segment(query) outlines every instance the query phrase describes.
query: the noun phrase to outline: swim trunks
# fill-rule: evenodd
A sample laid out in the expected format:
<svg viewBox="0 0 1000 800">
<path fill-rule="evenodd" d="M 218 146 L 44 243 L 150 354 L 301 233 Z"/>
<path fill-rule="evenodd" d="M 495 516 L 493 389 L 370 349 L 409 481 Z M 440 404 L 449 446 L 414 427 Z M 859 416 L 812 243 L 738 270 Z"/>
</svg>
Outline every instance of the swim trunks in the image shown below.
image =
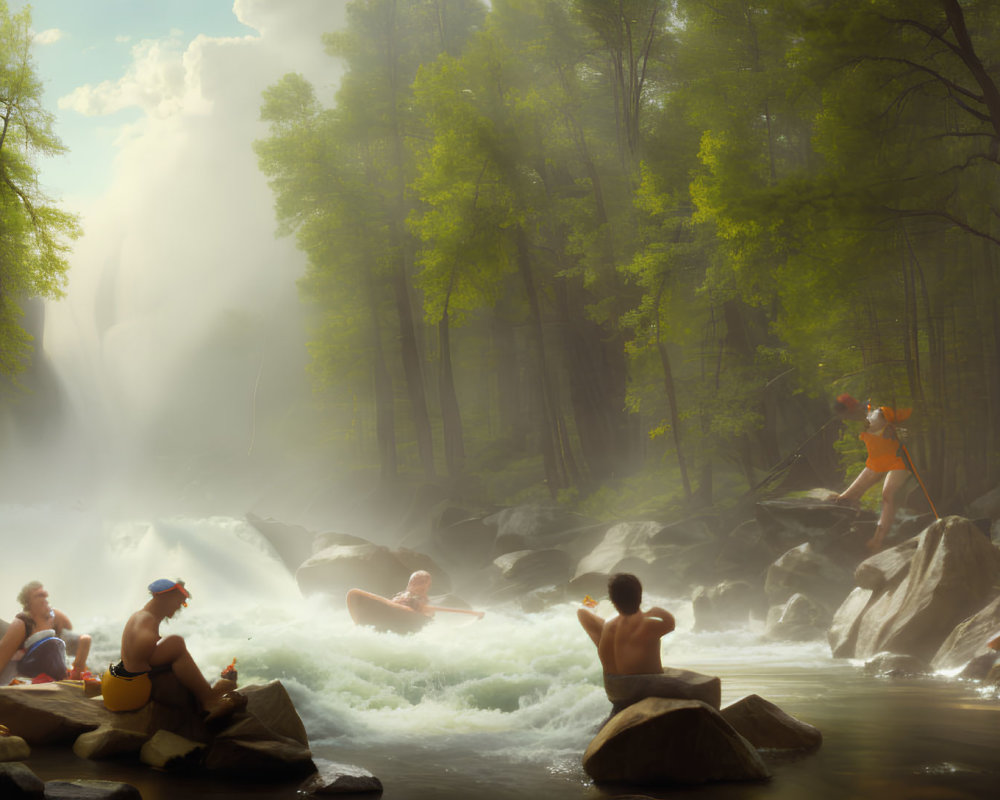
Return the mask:
<svg viewBox="0 0 1000 800">
<path fill-rule="evenodd" d="M 134 673 L 124 669 L 123 662 L 119 661 L 117 665 L 110 665 L 101 678 L 101 688 L 105 707 L 112 711 L 124 711 L 135 710 L 142 707 L 149 701 L 152 687 L 148 672 L 140 672 Z"/>
<path fill-rule="evenodd" d="M 613 706 L 613 714 L 647 697 L 660 697 L 672 699 L 699 700 L 719 710 L 721 700 L 721 682 L 719 678 L 681 669 L 665 668 L 661 674 L 605 674 L 604 679 L 605 691 Z"/>
</svg>

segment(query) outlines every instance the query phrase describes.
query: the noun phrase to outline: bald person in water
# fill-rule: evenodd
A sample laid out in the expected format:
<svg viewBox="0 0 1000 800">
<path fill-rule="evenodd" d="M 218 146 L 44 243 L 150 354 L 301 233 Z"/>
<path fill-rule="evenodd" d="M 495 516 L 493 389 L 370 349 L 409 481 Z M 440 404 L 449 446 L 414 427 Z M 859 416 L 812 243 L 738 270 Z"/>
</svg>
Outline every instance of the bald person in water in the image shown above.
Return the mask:
<svg viewBox="0 0 1000 800">
<path fill-rule="evenodd" d="M 577 612 L 580 623 L 597 647 L 599 656 L 605 675 L 632 675 L 661 673 L 660 639 L 675 629 L 675 618 L 666 610 L 655 606 L 644 612 L 640 608 L 642 596 L 642 585 L 636 576 L 628 573 L 616 573 L 608 579 L 609 596 L 619 615 L 607 621 L 584 607 Z"/>
</svg>

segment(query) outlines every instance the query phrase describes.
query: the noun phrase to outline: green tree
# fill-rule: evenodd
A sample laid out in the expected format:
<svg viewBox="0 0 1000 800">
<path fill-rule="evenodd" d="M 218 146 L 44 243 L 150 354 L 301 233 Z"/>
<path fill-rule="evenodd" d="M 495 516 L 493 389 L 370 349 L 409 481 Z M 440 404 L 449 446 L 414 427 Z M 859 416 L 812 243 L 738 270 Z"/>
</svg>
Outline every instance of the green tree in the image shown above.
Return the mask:
<svg viewBox="0 0 1000 800">
<path fill-rule="evenodd" d="M 55 206 L 39 187 L 36 158 L 66 152 L 53 130 L 53 117 L 41 104 L 42 86 L 35 72 L 31 54 L 30 12 L 28 8 L 12 16 L 5 1 L 0 0 L 0 374 L 13 375 L 23 370 L 31 352 L 31 336 L 21 327 L 22 303 L 27 297 L 61 297 L 68 264 L 69 241 L 79 236 L 77 218 Z"/>
</svg>

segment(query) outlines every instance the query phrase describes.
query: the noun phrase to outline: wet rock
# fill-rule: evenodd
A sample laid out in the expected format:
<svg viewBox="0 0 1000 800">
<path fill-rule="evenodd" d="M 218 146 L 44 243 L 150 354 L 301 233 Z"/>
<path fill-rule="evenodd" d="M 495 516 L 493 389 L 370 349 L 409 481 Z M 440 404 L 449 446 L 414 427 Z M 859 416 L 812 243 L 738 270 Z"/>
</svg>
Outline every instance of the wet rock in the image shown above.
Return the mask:
<svg viewBox="0 0 1000 800">
<path fill-rule="evenodd" d="M 213 738 L 204 761 L 205 767 L 211 771 L 234 775 L 263 777 L 307 774 L 315 769 L 310 749 L 303 743 L 293 738 L 277 734 L 252 715 L 246 714 Z"/>
<path fill-rule="evenodd" d="M 1000 575 L 1000 552 L 966 519 L 953 516 L 936 521 L 920 534 L 912 561 L 905 576 L 873 593 L 856 619 L 850 621 L 843 605 L 834 618 L 841 631 L 848 630 L 851 635 L 844 637 L 835 651 L 835 656 L 867 658 L 884 651 L 913 655 L 925 661 L 931 660 L 955 626 L 980 609 L 993 598 L 993 586 Z M 845 603 L 854 602 L 852 594 Z"/>
<path fill-rule="evenodd" d="M 984 683 L 996 686 L 1000 686 L 1000 663 L 994 663 L 987 674 L 984 680 Z"/>
<path fill-rule="evenodd" d="M 358 588 L 390 598 L 405 587 L 411 573 L 419 568 L 429 571 L 434 579 L 436 588 L 446 590 L 451 585 L 445 571 L 428 556 L 408 550 L 392 550 L 386 547 L 367 542 L 361 544 L 335 544 L 316 553 L 299 566 L 295 574 L 300 589 L 304 594 L 323 593 L 342 599 L 349 588 Z"/>
<path fill-rule="evenodd" d="M 774 552 L 784 552 L 810 541 L 827 537 L 829 531 L 844 529 L 859 518 L 874 517 L 871 513 L 832 503 L 819 501 L 809 498 L 782 498 L 762 501 L 756 504 L 755 515 L 764 539 Z"/>
<path fill-rule="evenodd" d="M 507 553 L 496 558 L 493 563 L 498 569 L 507 589 L 516 588 L 518 592 L 527 591 L 541 587 L 564 584 L 568 581 L 571 567 L 569 555 L 562 550 L 555 549 L 525 550 Z"/>
<path fill-rule="evenodd" d="M 30 748 L 27 742 L 22 737 L 14 735 L 5 735 L 0 737 L 0 762 L 16 762 L 24 760 L 30 756 Z"/>
<path fill-rule="evenodd" d="M 671 545 L 692 545 L 715 541 L 716 535 L 709 521 L 703 518 L 692 518 L 662 525 L 652 538 L 653 544 L 658 546 Z"/>
<path fill-rule="evenodd" d="M 246 521 L 273 547 L 276 554 L 289 571 L 294 573 L 297 568 L 313 554 L 313 544 L 316 534 L 299 525 L 282 523 L 270 518 L 264 519 L 248 511 Z"/>
<path fill-rule="evenodd" d="M 594 532 L 596 522 L 557 505 L 547 504 L 525 504 L 504 509 L 486 518 L 484 523 L 497 529 L 494 541 L 493 557 L 518 550 L 533 549 L 546 549 L 580 537 L 581 532 Z"/>
<path fill-rule="evenodd" d="M 997 664 L 1000 658 L 1000 654 L 992 651 L 975 657 L 969 661 L 958 675 L 959 679 L 982 681 L 986 679 L 989 674 L 991 669 Z"/>
<path fill-rule="evenodd" d="M 45 800 L 143 800 L 140 791 L 134 786 L 127 783 L 112 781 L 76 779 L 78 780 L 55 780 L 46 782 L 44 792 Z"/>
<path fill-rule="evenodd" d="M 549 585 L 537 588 L 522 594 L 518 598 L 518 603 L 522 611 L 526 613 L 539 613 L 554 605 L 568 601 L 570 596 L 566 585 Z M 448 605 L 442 603 L 439 605 Z"/>
<path fill-rule="evenodd" d="M 871 556 L 859 564 L 854 573 L 855 582 L 859 587 L 879 591 L 887 587 L 896 585 L 907 575 L 919 541 L 918 537 L 914 537 Z"/>
<path fill-rule="evenodd" d="M 796 593 L 790 597 L 786 603 L 773 607 L 769 610 L 766 624 L 765 637 L 773 641 L 810 641 L 824 638 L 831 618 L 829 611 L 803 593 Z"/>
<path fill-rule="evenodd" d="M 0 687 L 0 717 L 13 735 L 21 737 L 31 745 L 70 743 L 79 735 L 110 721 L 112 712 L 106 711 L 100 698 L 86 699 L 80 687 L 70 684 L 54 682 L 42 684 Z"/>
<path fill-rule="evenodd" d="M 822 744 L 822 735 L 819 729 L 788 714 L 774 704 L 762 698 L 758 695 L 752 694 L 723 709 L 720 714 L 735 730 L 755 747 L 760 748 L 792 750 L 814 750 Z"/>
<path fill-rule="evenodd" d="M 149 740 L 145 742 L 140 750 L 140 760 L 144 763 L 155 768 L 178 771 L 192 769 L 200 765 L 206 745 L 189 740 L 168 731 L 159 730 Z"/>
<path fill-rule="evenodd" d="M 96 760 L 111 758 L 127 754 L 136 754 L 140 752 L 142 747 L 149 738 L 146 734 L 117 728 L 108 724 L 104 724 L 95 730 L 80 735 L 73 744 L 73 751 L 78 757 Z"/>
<path fill-rule="evenodd" d="M 883 677 L 907 677 L 927 674 L 929 670 L 928 665 L 920 659 L 910 655 L 887 652 L 881 652 L 865 663 L 864 668 L 866 673 Z"/>
<path fill-rule="evenodd" d="M 694 631 L 723 630 L 746 625 L 752 610 L 766 606 L 766 600 L 761 590 L 745 581 L 726 580 L 710 588 L 700 586 L 696 588 L 692 598 L 692 604 L 694 615 Z"/>
<path fill-rule="evenodd" d="M 614 525 L 606 531 L 598 545 L 587 555 L 579 561 L 574 576 L 574 581 L 587 573 L 601 576 L 605 581 L 608 575 L 618 572 L 632 572 L 642 580 L 649 567 L 656 561 L 659 555 L 656 544 L 656 536 L 664 529 L 662 523 L 650 521 L 622 522 Z"/>
<path fill-rule="evenodd" d="M 937 670 L 954 669 L 966 664 L 979 655 L 997 654 L 987 647 L 987 642 L 1000 628 L 1000 596 L 997 596 L 988 604 L 970 617 L 964 620 L 953 629 L 931 660 L 932 667 Z"/>
<path fill-rule="evenodd" d="M 805 543 L 787 551 L 768 568 L 764 589 L 771 604 L 776 605 L 783 604 L 796 593 L 806 594 L 815 602 L 832 612 L 839 607 L 852 588 L 853 582 L 850 573 L 816 550 L 812 543 Z"/>
<path fill-rule="evenodd" d="M 583 769 L 596 782 L 618 782 L 644 785 L 695 784 L 713 781 L 757 781 L 770 777 L 769 771 L 752 745 L 735 731 L 716 709 L 700 701 L 648 698 L 628 707 L 611 719 L 591 742 L 583 757 Z"/>
<path fill-rule="evenodd" d="M 432 541 L 438 552 L 448 554 L 449 560 L 462 566 L 481 566 L 491 561 L 496 533 L 495 528 L 486 524 L 482 517 L 471 517 L 458 520 L 434 529 L 432 536 Z"/>
<path fill-rule="evenodd" d="M 374 793 L 380 793 L 384 790 L 381 781 L 367 770 L 357 766 L 321 761 L 316 772 L 304 781 L 298 788 L 298 793 L 305 795 L 324 795 Z"/>
<path fill-rule="evenodd" d="M 17 762 L 0 763 L 0 796 L 6 800 L 43 800 L 45 784 L 27 765 Z"/>
<path fill-rule="evenodd" d="M 994 520 L 1000 519 L 1000 485 L 985 494 L 977 498 L 970 503 L 968 509 L 971 517 L 984 517 Z"/>
<path fill-rule="evenodd" d="M 874 594 L 873 590 L 856 587 L 848 596 L 835 613 L 827 636 L 831 649 L 832 655 L 837 658 L 850 658 L 854 651 L 860 624 L 866 610 L 871 601 Z"/>
</svg>

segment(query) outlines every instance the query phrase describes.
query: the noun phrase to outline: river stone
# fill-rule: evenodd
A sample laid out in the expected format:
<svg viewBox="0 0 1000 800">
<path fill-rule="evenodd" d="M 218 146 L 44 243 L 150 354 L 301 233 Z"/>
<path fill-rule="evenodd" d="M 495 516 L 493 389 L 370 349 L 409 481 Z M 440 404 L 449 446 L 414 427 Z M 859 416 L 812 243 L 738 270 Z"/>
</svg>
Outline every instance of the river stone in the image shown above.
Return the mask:
<svg viewBox="0 0 1000 800">
<path fill-rule="evenodd" d="M 869 557 L 858 565 L 854 574 L 855 583 L 860 587 L 877 591 L 889 586 L 897 585 L 907 574 L 920 538 L 915 536 L 893 547 L 889 548 Z"/>
<path fill-rule="evenodd" d="M 928 665 L 920 659 L 914 656 L 888 652 L 883 652 L 876 655 L 864 664 L 865 672 L 883 677 L 904 677 L 927 674 L 929 672 Z"/>
<path fill-rule="evenodd" d="M 643 572 L 642 568 L 654 562 L 659 553 L 656 543 L 656 537 L 664 528 L 663 524 L 655 521 L 619 522 L 607 530 L 597 546 L 579 561 L 573 579 L 578 579 L 590 572 L 606 577 L 616 572 Z M 637 562 L 641 562 L 636 571 Z"/>
<path fill-rule="evenodd" d="M 251 512 L 247 512 L 246 517 L 247 523 L 260 533 L 263 539 L 269 543 L 288 570 L 292 573 L 314 553 L 313 544 L 316 537 L 315 533 L 301 526 L 279 522 L 271 518 L 264 519 Z"/>
<path fill-rule="evenodd" d="M 78 757 L 96 760 L 127 754 L 138 754 L 149 737 L 144 733 L 120 729 L 107 724 L 103 724 L 95 730 L 80 735 L 73 744 L 73 751 Z"/>
<path fill-rule="evenodd" d="M 330 762 L 322 762 L 318 766 L 317 772 L 307 778 L 298 788 L 298 795 L 325 795 L 365 793 L 381 793 L 383 789 L 382 782 L 369 771 L 357 766 Z"/>
<path fill-rule="evenodd" d="M 821 639 L 825 636 L 830 616 L 828 611 L 809 597 L 801 593 L 795 593 L 783 605 L 772 606 L 767 615 L 765 638 L 772 641 L 807 641 Z"/>
<path fill-rule="evenodd" d="M 744 626 L 748 623 L 751 610 L 761 605 L 764 600 L 761 590 L 744 581 L 726 580 L 710 588 L 700 586 L 696 588 L 692 597 L 692 606 L 695 620 L 694 631 L 703 631 L 724 630 L 739 626 Z"/>
<path fill-rule="evenodd" d="M 860 623 L 864 616 L 865 611 L 871 601 L 874 594 L 873 590 L 857 587 L 847 597 L 835 613 L 827 636 L 831 649 L 832 655 L 837 658 L 849 658 L 854 651 Z"/>
<path fill-rule="evenodd" d="M 45 800 L 142 800 L 142 795 L 136 787 L 124 782 L 97 780 L 75 779 L 77 780 L 54 780 L 46 782 L 44 792 Z"/>
<path fill-rule="evenodd" d="M 150 766 L 167 770 L 177 770 L 191 768 L 199 765 L 205 750 L 205 745 L 191 741 L 168 731 L 160 730 L 155 733 L 142 747 L 140 751 L 140 760 Z"/>
<path fill-rule="evenodd" d="M 1000 553 L 969 520 L 952 516 L 937 521 L 922 532 L 909 571 L 896 589 L 891 589 L 875 599 L 863 613 L 853 657 L 866 658 L 882 651 L 910 654 L 929 662 L 956 625 L 983 607 L 992 597 L 992 587 L 1000 575 Z"/>
<path fill-rule="evenodd" d="M 29 757 L 31 751 L 29 745 L 22 737 L 14 735 L 4 735 L 0 737 L 0 762 L 16 762 L 21 761 Z M 0 793 L 0 797 L 4 796 Z"/>
<path fill-rule="evenodd" d="M 848 525 L 860 515 L 871 516 L 870 512 L 861 512 L 849 507 L 807 498 L 781 498 L 757 502 L 755 509 L 755 516 L 764 539 L 775 552 L 783 552 L 814 539 L 823 538 L 826 533 L 840 524 Z"/>
<path fill-rule="evenodd" d="M 755 520 L 747 520 L 722 538 L 714 564 L 715 570 L 720 577 L 732 579 L 745 579 L 757 584 L 762 582 L 768 568 L 777 555 L 763 539 L 759 523 Z"/>
<path fill-rule="evenodd" d="M 812 544 L 807 542 L 787 551 L 768 568 L 765 583 L 765 591 L 772 606 L 784 603 L 795 593 L 804 593 L 831 612 L 838 607 L 852 588 L 852 575 L 816 549 Z"/>
<path fill-rule="evenodd" d="M 594 525 L 594 521 L 554 504 L 536 504 L 532 503 L 506 508 L 484 519 L 484 524 L 496 528 L 493 553 L 494 557 L 510 552 L 527 549 L 545 549 L 573 537 L 581 529 L 589 530 Z"/>
<path fill-rule="evenodd" d="M 556 548 L 543 550 L 522 550 L 504 554 L 494 559 L 493 563 L 499 570 L 504 581 L 523 590 L 529 590 L 544 586 L 563 584 L 568 580 L 571 566 L 569 554 Z"/>
<path fill-rule="evenodd" d="M 296 581 L 303 594 L 324 593 L 343 598 L 348 590 L 355 587 L 377 594 L 389 597 L 402 590 L 407 584 L 411 571 L 389 548 L 369 543 L 357 545 L 333 545 L 313 555 L 300 565 L 295 574 Z"/>
<path fill-rule="evenodd" d="M 278 736 L 291 739 L 304 746 L 308 746 L 308 737 L 304 726 L 286 690 L 279 680 L 274 680 L 266 684 L 242 687 L 240 691 L 248 700 L 246 712 L 254 716 L 271 731 Z"/>
<path fill-rule="evenodd" d="M 205 767 L 210 770 L 229 774 L 268 777 L 305 774 L 315 769 L 309 747 L 292 738 L 279 736 L 253 716 L 247 713 L 212 740 L 205 759 Z"/>
<path fill-rule="evenodd" d="M 801 721 L 788 714 L 774 704 L 762 698 L 758 695 L 752 694 L 723 709 L 720 714 L 735 730 L 755 747 L 760 748 L 798 750 L 814 750 L 822 744 L 822 734 L 816 727 Z"/>
<path fill-rule="evenodd" d="M 996 653 L 987 647 L 987 641 L 1000 627 L 1000 596 L 998 596 L 975 614 L 958 624 L 947 637 L 931 661 L 931 666 L 936 670 L 946 670 L 964 666 L 978 656 Z"/>
<path fill-rule="evenodd" d="M 82 688 L 76 684 L 52 682 L 39 684 L 0 687 L 0 718 L 12 734 L 23 737 L 30 745 L 55 744 L 72 742 L 81 734 L 113 719 L 112 712 L 107 711 L 99 698 L 88 699 L 84 696 Z"/>
<path fill-rule="evenodd" d="M 698 700 L 680 700 L 651 697 L 632 705 L 613 717 L 590 743 L 583 757 L 583 769 L 596 782 L 620 782 L 644 785 L 695 784 L 713 781 L 754 781 L 770 778 L 770 773 L 753 746 L 735 731 L 716 709 Z"/>
<path fill-rule="evenodd" d="M 656 697 L 672 699 L 698 700 L 718 710 L 721 703 L 721 682 L 718 677 L 706 675 L 689 670 L 672 668 L 664 668 L 662 674 L 612 675 L 604 675 L 605 692 L 613 705 L 613 715 L 647 697 Z"/>
<path fill-rule="evenodd" d="M 6 800 L 19 800 L 23 798 L 27 800 L 43 800 L 45 784 L 27 765 L 17 762 L 0 763 L 0 796 Z"/>
<path fill-rule="evenodd" d="M 965 680 L 971 680 L 980 681 L 985 680 L 993 666 L 998 663 L 1000 656 L 996 652 L 992 650 L 970 660 L 956 677 Z"/>
</svg>

